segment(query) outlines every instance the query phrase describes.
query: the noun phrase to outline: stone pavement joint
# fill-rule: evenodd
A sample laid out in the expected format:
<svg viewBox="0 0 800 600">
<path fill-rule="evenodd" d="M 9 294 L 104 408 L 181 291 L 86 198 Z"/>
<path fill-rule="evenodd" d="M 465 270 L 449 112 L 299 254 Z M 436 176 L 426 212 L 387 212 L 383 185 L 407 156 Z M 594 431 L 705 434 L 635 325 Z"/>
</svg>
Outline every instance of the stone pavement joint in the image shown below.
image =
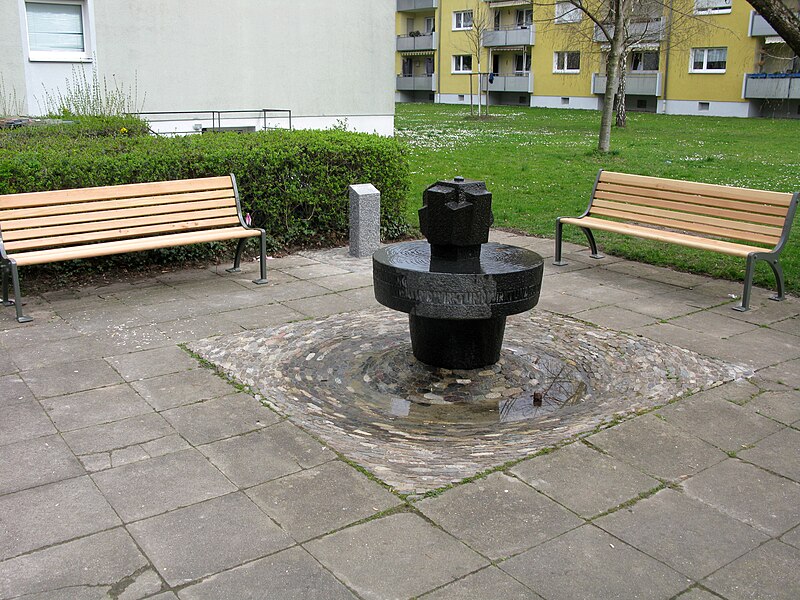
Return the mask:
<svg viewBox="0 0 800 600">
<path fill-rule="evenodd" d="M 7 309 L 0 316 L 0 599 L 20 597 L 184 600 L 259 597 L 310 600 L 420 598 L 436 600 L 504 597 L 534 600 L 632 598 L 697 600 L 800 597 L 800 310 L 798 298 L 772 303 L 767 290 L 754 289 L 751 312 L 732 312 L 729 293 L 741 285 L 618 259 L 591 260 L 585 248 L 568 244 L 569 268 L 546 267 L 541 300 L 536 309 L 665 342 L 756 371 L 749 379 L 730 382 L 596 432 L 580 441 L 425 496 L 400 497 L 359 471 L 309 434 L 199 364 L 178 344 L 304 319 L 378 307 L 371 295 L 371 259 L 350 257 L 346 248 L 302 252 L 269 261 L 270 284 L 258 288 L 249 282 L 258 265 L 248 261 L 237 275 L 215 266 L 89 288 L 53 291 L 27 300 L 33 323 L 17 324 Z M 554 242 L 496 230 L 491 238 L 552 256 Z"/>
</svg>

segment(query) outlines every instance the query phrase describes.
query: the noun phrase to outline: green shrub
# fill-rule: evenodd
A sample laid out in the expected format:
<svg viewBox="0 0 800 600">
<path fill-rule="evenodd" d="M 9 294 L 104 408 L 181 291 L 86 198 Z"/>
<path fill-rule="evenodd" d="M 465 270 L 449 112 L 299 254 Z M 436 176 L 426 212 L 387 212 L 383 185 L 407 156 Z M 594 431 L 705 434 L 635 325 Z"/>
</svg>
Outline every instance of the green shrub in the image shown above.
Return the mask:
<svg viewBox="0 0 800 600">
<path fill-rule="evenodd" d="M 409 177 L 407 162 L 400 145 L 392 138 L 342 131 L 274 131 L 243 134 L 227 132 L 181 137 L 156 137 L 143 134 L 142 126 L 118 117 L 80 117 L 75 123 L 49 127 L 32 127 L 0 133 L 0 194 L 87 187 L 235 174 L 244 212 L 253 214 L 255 225 L 266 229 L 272 250 L 291 247 L 320 245 L 345 239 L 348 232 L 348 185 L 371 182 L 382 192 L 382 232 L 384 237 L 394 239 L 406 233 L 408 226 L 404 216 Z M 189 251 L 195 259 L 196 251 L 178 248 L 156 252 L 157 260 L 183 260 Z M 131 255 L 124 263 L 134 264 L 143 258 Z M 209 244 L 208 253 L 220 248 Z"/>
</svg>

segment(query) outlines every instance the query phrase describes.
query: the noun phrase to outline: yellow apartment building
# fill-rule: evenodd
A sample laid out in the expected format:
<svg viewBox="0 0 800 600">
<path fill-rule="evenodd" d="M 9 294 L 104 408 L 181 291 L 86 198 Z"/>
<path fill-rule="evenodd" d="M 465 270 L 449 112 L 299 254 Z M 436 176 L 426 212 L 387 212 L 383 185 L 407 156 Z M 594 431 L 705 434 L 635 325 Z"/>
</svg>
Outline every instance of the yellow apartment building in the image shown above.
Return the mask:
<svg viewBox="0 0 800 600">
<path fill-rule="evenodd" d="M 403 102 L 477 103 L 480 89 L 481 102 L 492 105 L 600 109 L 603 99 L 608 42 L 599 27 L 568 2 L 541 3 L 522 0 L 397 0 L 396 100 Z M 631 22 L 627 38 L 626 103 L 629 110 L 663 113 L 746 117 L 753 116 L 800 117 L 800 61 L 764 19 L 745 0 L 674 0 L 670 3 L 655 1 L 644 6 Z"/>
</svg>

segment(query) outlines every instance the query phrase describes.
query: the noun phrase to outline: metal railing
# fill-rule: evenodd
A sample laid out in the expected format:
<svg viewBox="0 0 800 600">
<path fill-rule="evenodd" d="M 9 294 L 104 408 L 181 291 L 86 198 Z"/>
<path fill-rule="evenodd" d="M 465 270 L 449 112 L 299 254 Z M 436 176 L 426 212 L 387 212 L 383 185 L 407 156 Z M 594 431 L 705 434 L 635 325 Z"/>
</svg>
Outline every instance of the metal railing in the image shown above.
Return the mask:
<svg viewBox="0 0 800 600">
<path fill-rule="evenodd" d="M 263 108 L 246 110 L 209 110 L 187 111 L 154 111 L 135 113 L 140 117 L 144 118 L 150 125 L 154 133 L 170 135 L 183 135 L 198 134 L 211 131 L 226 131 L 230 130 L 247 131 L 278 129 L 292 129 L 292 113 L 290 109 L 269 109 Z M 159 130 L 158 124 L 164 126 L 168 124 L 172 126 L 171 130 Z M 192 124 L 187 128 L 182 128 L 182 124 Z"/>
</svg>

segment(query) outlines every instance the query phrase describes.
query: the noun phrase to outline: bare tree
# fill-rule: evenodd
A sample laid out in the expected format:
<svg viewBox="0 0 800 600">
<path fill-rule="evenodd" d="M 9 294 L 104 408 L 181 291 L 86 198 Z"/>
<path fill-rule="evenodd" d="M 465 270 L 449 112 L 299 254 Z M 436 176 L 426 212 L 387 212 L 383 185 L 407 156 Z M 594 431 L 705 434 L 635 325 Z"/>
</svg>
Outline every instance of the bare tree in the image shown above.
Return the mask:
<svg viewBox="0 0 800 600">
<path fill-rule="evenodd" d="M 490 29 L 492 24 L 489 10 L 486 3 L 482 0 L 473 0 L 471 8 L 472 18 L 472 25 L 470 29 L 465 32 L 466 46 L 464 50 L 470 53 L 474 58 L 478 76 L 478 117 L 481 117 L 481 108 L 483 92 L 481 81 L 481 76 L 482 70 L 481 65 L 483 50 L 483 39 L 486 31 Z M 472 95 L 469 100 L 472 109 Z"/>
<path fill-rule="evenodd" d="M 800 56 L 800 18 L 797 11 L 797 3 L 785 0 L 748 0 L 748 2 L 773 28 L 794 52 L 796 55 Z"/>
</svg>

